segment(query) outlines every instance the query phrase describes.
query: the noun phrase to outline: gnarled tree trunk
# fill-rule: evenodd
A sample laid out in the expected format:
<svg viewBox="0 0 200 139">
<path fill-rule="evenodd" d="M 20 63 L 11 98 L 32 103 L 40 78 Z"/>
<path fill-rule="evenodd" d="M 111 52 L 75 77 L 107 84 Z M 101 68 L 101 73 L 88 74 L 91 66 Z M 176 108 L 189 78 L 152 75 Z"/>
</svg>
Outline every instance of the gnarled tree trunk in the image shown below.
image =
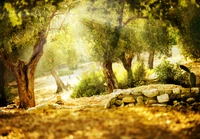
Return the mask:
<svg viewBox="0 0 200 139">
<path fill-rule="evenodd" d="M 153 50 L 149 52 L 148 65 L 149 69 L 153 69 L 153 64 L 154 60 L 155 50 Z"/>
<path fill-rule="evenodd" d="M 107 60 L 103 62 L 103 72 L 106 78 L 107 85 L 107 89 L 108 93 L 114 92 L 113 91 L 114 89 L 118 89 L 119 87 L 118 88 L 118 83 L 112 68 L 112 62 L 109 60 Z"/>
<path fill-rule="evenodd" d="M 0 59 L 0 68 L 1 66 L 0 71 L 0 96 L 1 94 L 0 102 L 0 106 L 7 106 L 7 102 L 6 95 L 4 87 L 5 87 L 5 77 L 4 79 L 5 71 L 5 67 L 2 61 Z"/>
<path fill-rule="evenodd" d="M 14 76 L 16 78 L 18 89 L 19 98 L 20 102 L 19 108 L 23 108 L 25 109 L 36 106 L 35 105 L 34 88 L 34 75 L 36 67 L 43 53 L 43 47 L 46 43 L 46 37 L 44 34 L 44 32 L 40 32 L 39 35 L 38 39 L 35 44 L 34 47 L 33 52 L 27 64 L 23 61 L 19 60 L 15 63 L 13 61 L 11 57 L 5 50 L 6 49 L 1 49 L 0 54 L 4 63 L 4 64 L 10 71 Z"/>
<path fill-rule="evenodd" d="M 121 54 L 120 59 L 124 67 L 127 72 L 127 76 L 128 84 L 129 87 L 134 87 L 134 81 L 132 71 L 132 61 L 134 56 L 132 55 L 134 54 L 126 54 L 125 52 Z"/>
<path fill-rule="evenodd" d="M 56 82 L 57 88 L 56 93 L 59 93 L 64 91 L 65 89 L 66 91 L 66 87 L 63 82 L 59 77 L 56 72 L 54 68 L 51 72 L 51 73 L 54 78 Z"/>
</svg>

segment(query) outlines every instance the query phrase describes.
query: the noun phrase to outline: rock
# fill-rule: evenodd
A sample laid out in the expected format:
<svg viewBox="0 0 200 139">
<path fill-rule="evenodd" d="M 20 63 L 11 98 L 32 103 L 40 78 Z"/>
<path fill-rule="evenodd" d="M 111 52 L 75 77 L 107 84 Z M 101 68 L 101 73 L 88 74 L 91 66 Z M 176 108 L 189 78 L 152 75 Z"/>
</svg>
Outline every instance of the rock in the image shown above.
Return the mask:
<svg viewBox="0 0 200 139">
<path fill-rule="evenodd" d="M 135 106 L 134 103 L 130 103 L 126 106 L 131 107 Z"/>
<path fill-rule="evenodd" d="M 172 90 L 173 94 L 180 94 L 181 92 L 180 88 L 175 88 Z"/>
<path fill-rule="evenodd" d="M 135 102 L 135 98 L 131 95 L 129 95 L 125 96 L 122 100 L 122 102 L 127 103 L 134 103 Z"/>
<path fill-rule="evenodd" d="M 120 106 L 124 103 L 120 100 L 116 100 L 115 103 L 117 106 Z"/>
<path fill-rule="evenodd" d="M 195 100 L 194 98 L 193 98 L 189 98 L 185 101 L 190 104 L 196 101 Z"/>
<path fill-rule="evenodd" d="M 159 103 L 164 103 L 169 101 L 169 95 L 167 94 L 162 94 L 164 95 L 157 96 L 157 99 Z"/>
<path fill-rule="evenodd" d="M 147 97 L 151 98 L 157 96 L 159 92 L 158 91 L 157 89 L 154 89 L 150 90 L 145 90 L 141 93 Z"/>
<path fill-rule="evenodd" d="M 190 94 L 191 90 L 190 88 L 182 88 L 181 91 L 181 93 Z"/>
<path fill-rule="evenodd" d="M 146 105 L 150 105 L 153 104 L 158 103 L 157 100 L 153 99 L 147 99 L 145 102 Z"/>
<path fill-rule="evenodd" d="M 8 109 L 12 109 L 17 108 L 15 104 L 10 104 L 9 106 L 8 104 L 6 108 Z"/>
<path fill-rule="evenodd" d="M 188 104 L 182 101 L 180 102 L 179 102 L 174 105 L 175 107 L 178 106 L 182 106 L 187 107 L 188 105 Z"/>
<path fill-rule="evenodd" d="M 175 105 L 179 103 L 177 100 L 174 100 L 173 103 L 173 105 Z"/>
<path fill-rule="evenodd" d="M 114 92 L 112 93 L 116 94 L 120 94 L 122 91 L 122 89 L 116 89 L 112 91 Z"/>
<path fill-rule="evenodd" d="M 41 104 L 36 106 L 35 108 L 38 110 L 47 110 L 49 108 L 49 104 L 45 103 L 46 104 Z"/>
<path fill-rule="evenodd" d="M 181 94 L 171 94 L 170 97 L 171 100 L 181 99 Z"/>
<path fill-rule="evenodd" d="M 109 109 L 110 107 L 111 109 L 111 105 L 110 102 L 107 102 L 104 107 L 105 108 Z"/>
<path fill-rule="evenodd" d="M 169 90 L 159 90 L 159 95 L 167 94 L 171 95 L 173 93 L 171 89 L 167 89 Z"/>
<path fill-rule="evenodd" d="M 122 100 L 126 95 L 124 94 L 120 94 L 117 96 L 117 100 L 118 99 Z"/>
<path fill-rule="evenodd" d="M 125 90 L 121 90 L 120 94 L 129 95 L 130 95 L 130 94 L 132 91 L 132 89 L 123 89 Z"/>
<path fill-rule="evenodd" d="M 198 94 L 199 92 L 199 88 L 197 87 L 192 87 L 191 89 L 191 93 L 193 93 Z"/>
<path fill-rule="evenodd" d="M 136 91 L 134 90 L 129 94 L 137 96 L 141 96 L 142 95 L 142 91 Z"/>
<path fill-rule="evenodd" d="M 167 106 L 167 104 L 152 104 L 151 106 L 163 107 Z"/>
<path fill-rule="evenodd" d="M 144 98 L 142 96 L 138 96 L 136 100 L 138 103 L 143 103 Z"/>
</svg>

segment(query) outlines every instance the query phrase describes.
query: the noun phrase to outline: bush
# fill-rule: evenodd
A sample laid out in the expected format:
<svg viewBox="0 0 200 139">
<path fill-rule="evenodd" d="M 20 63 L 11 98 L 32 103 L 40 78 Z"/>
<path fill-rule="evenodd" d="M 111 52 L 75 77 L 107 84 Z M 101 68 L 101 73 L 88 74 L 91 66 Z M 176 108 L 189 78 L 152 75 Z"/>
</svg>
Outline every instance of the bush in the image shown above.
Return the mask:
<svg viewBox="0 0 200 139">
<path fill-rule="evenodd" d="M 144 81 L 143 83 L 146 73 L 144 62 L 142 59 L 141 61 L 137 61 L 134 65 L 132 70 L 133 72 L 134 81 L 136 86 L 141 85 L 145 84 L 144 83 Z"/>
<path fill-rule="evenodd" d="M 188 74 L 180 69 L 178 65 L 171 64 L 169 61 L 165 60 L 155 68 L 155 73 L 157 74 L 158 78 L 159 79 L 161 83 L 170 84 L 175 84 L 184 86 L 188 86 L 189 85 L 187 80 L 188 78 Z"/>
<path fill-rule="evenodd" d="M 105 78 L 103 74 L 103 72 L 99 71 L 91 71 L 93 72 L 84 73 L 82 76 L 80 81 L 77 86 L 75 86 L 71 95 L 72 98 L 89 97 L 95 95 L 100 95 L 104 93 L 105 91 L 105 85 L 104 87 L 105 82 Z"/>
<path fill-rule="evenodd" d="M 113 68 L 114 72 L 118 82 L 119 88 L 124 89 L 128 88 L 128 84 L 126 83 L 128 83 L 127 78 L 127 73 L 123 66 L 118 64 L 116 65 L 114 65 Z"/>
</svg>

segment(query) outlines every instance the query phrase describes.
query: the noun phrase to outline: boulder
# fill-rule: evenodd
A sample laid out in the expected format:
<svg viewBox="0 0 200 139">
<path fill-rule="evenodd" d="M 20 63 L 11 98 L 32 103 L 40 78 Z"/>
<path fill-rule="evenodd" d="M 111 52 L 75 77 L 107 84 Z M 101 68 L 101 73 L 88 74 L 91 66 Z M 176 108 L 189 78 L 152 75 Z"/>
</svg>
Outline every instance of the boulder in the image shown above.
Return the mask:
<svg viewBox="0 0 200 139">
<path fill-rule="evenodd" d="M 181 92 L 180 88 L 175 88 L 172 90 L 173 94 L 180 94 Z"/>
<path fill-rule="evenodd" d="M 151 90 L 145 90 L 141 93 L 144 95 L 149 98 L 151 98 L 157 96 L 159 93 L 157 89 L 153 89 Z"/>
<path fill-rule="evenodd" d="M 193 93 L 198 94 L 199 92 L 199 88 L 197 87 L 192 87 L 191 89 L 191 93 Z"/>
<path fill-rule="evenodd" d="M 127 103 L 134 103 L 135 102 L 135 98 L 131 95 L 129 95 L 125 96 L 122 100 L 122 102 Z"/>
<path fill-rule="evenodd" d="M 164 103 L 169 101 L 169 95 L 167 94 L 162 94 L 164 95 L 157 96 L 157 99 L 159 103 Z"/>
</svg>

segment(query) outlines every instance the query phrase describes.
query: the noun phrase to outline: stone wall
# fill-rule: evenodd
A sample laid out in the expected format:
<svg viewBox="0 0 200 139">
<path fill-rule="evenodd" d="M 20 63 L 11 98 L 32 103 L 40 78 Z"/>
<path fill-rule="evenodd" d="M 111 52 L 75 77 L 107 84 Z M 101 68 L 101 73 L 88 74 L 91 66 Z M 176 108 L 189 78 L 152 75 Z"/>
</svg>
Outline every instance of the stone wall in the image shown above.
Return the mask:
<svg viewBox="0 0 200 139">
<path fill-rule="evenodd" d="M 125 89 L 120 89 L 114 90 L 113 95 L 113 97 L 105 104 L 105 108 L 110 108 L 122 106 L 145 106 L 143 105 L 152 106 L 168 106 L 166 105 L 177 106 L 182 105 L 187 106 L 199 104 L 200 100 L 200 94 L 199 89 L 198 87 L 188 88 L 184 88 L 180 86 L 176 85 L 168 84 L 167 85 L 161 84 L 158 84 L 154 85 L 150 85 L 133 88 Z"/>
</svg>

